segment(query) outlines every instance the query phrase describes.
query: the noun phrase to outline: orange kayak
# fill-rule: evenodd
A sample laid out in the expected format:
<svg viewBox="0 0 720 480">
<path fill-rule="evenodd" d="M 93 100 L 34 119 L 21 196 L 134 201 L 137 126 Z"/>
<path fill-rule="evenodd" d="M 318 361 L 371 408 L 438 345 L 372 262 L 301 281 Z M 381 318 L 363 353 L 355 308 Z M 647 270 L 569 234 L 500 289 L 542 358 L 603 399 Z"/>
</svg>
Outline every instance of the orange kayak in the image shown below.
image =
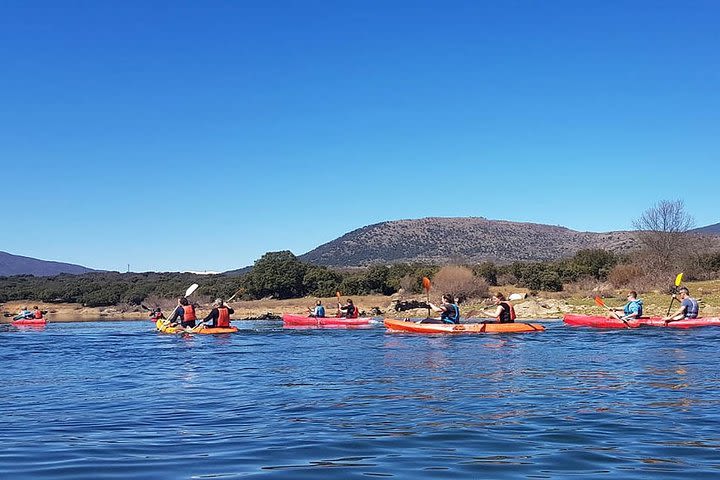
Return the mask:
<svg viewBox="0 0 720 480">
<path fill-rule="evenodd" d="M 157 330 L 162 333 L 173 334 L 179 333 L 196 334 L 202 334 L 206 335 L 211 334 L 226 334 L 238 332 L 238 328 L 233 326 L 229 327 L 221 328 L 220 327 L 216 328 L 207 327 L 200 325 L 192 329 L 188 330 L 178 326 L 172 326 L 165 324 L 162 320 L 158 320 L 156 323 Z"/>
<path fill-rule="evenodd" d="M 522 323 L 518 322 L 512 323 L 483 323 L 461 324 L 428 324 L 416 323 L 412 321 L 393 319 L 385 319 L 384 323 L 389 332 L 399 332 L 428 333 L 432 334 L 439 333 L 449 333 L 453 334 L 464 333 L 516 333 L 544 331 L 545 327 L 539 324 Z"/>
</svg>

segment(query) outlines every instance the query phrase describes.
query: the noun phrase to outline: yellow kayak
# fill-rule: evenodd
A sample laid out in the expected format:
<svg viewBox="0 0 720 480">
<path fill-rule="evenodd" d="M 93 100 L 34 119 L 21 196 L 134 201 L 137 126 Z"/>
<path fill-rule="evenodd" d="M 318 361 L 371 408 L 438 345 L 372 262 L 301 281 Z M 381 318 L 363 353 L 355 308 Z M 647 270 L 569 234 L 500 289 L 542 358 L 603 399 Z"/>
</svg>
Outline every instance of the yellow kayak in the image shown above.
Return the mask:
<svg viewBox="0 0 720 480">
<path fill-rule="evenodd" d="M 206 327 L 204 324 L 200 324 L 191 329 L 186 329 L 180 326 L 173 326 L 161 320 L 156 321 L 156 327 L 159 332 L 169 334 L 176 334 L 180 333 L 193 334 L 223 334 L 234 333 L 238 331 L 238 328 L 233 326 L 229 327 L 217 328 Z"/>
</svg>

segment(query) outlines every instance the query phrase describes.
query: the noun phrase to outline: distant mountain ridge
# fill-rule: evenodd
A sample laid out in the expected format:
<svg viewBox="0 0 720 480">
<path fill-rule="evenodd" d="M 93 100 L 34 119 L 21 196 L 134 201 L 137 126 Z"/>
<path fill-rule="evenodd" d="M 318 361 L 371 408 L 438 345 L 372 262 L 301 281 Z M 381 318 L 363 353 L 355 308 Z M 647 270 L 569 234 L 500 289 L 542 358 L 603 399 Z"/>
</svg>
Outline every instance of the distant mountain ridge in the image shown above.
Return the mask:
<svg viewBox="0 0 720 480">
<path fill-rule="evenodd" d="M 692 230 L 690 231 L 694 233 L 709 234 L 720 234 L 720 223 L 715 223 L 717 224 L 714 224 L 698 228 Z"/>
<path fill-rule="evenodd" d="M 446 218 L 435 217 L 412 220 L 389 221 L 367 226 L 350 232 L 299 257 L 300 259 L 314 264 L 337 267 L 362 266 L 381 263 L 424 262 L 436 264 L 465 263 L 488 261 L 503 263 L 518 261 L 548 261 L 570 256 L 582 249 L 601 248 L 612 251 L 627 251 L 638 247 L 633 232 L 623 231 L 600 233 L 575 231 L 565 227 L 540 224 L 487 219 L 480 217 Z"/>
<path fill-rule="evenodd" d="M 0 276 L 26 275 L 45 276 L 54 276 L 62 273 L 75 274 L 82 274 L 97 271 L 83 266 L 72 264 L 53 261 L 49 261 L 11 254 L 6 252 L 0 251 Z"/>
</svg>

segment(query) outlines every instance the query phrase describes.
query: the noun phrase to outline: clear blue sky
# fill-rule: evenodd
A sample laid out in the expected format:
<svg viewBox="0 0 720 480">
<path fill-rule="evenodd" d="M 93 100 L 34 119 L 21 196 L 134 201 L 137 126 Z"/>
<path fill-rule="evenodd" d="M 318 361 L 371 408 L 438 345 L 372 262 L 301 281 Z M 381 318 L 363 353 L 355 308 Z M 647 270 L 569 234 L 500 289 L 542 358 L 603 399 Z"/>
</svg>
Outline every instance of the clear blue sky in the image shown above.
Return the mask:
<svg viewBox="0 0 720 480">
<path fill-rule="evenodd" d="M 289 249 L 298 255 L 354 229 L 380 221 L 431 216 L 472 216 L 563 225 L 578 230 L 601 231 L 630 229 L 632 221 L 659 199 L 682 199 L 699 226 L 720 222 L 718 210 L 720 133 L 720 3 L 713 1 L 303 1 L 6 1 L 0 1 L 0 172 L 3 182 L 2 222 L 5 227 L 0 251 L 109 269 L 156 270 L 225 270 L 249 265 L 267 251 Z"/>
</svg>

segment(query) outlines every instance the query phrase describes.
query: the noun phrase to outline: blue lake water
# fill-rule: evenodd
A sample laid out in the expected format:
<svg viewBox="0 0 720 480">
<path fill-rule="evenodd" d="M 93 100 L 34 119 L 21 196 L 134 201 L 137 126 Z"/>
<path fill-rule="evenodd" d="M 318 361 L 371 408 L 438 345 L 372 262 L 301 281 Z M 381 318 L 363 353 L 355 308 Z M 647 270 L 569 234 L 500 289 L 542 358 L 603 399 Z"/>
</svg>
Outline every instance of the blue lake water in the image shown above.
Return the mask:
<svg viewBox="0 0 720 480">
<path fill-rule="evenodd" d="M 133 478 L 284 478 L 293 479 L 389 477 L 422 479 L 477 478 L 579 478 L 595 475 L 611 478 L 720 478 L 720 329 L 709 328 L 692 330 L 650 329 L 603 331 L 567 327 L 549 322 L 547 332 L 515 335 L 431 336 L 386 333 L 382 327 L 364 330 L 283 330 L 278 322 L 235 322 L 243 331 L 235 335 L 190 337 L 155 334 L 151 322 L 51 323 L 42 331 L 19 331 L 0 325 L 0 341 L 2 421 L 0 425 L 0 478 L 64 479 Z"/>
</svg>

